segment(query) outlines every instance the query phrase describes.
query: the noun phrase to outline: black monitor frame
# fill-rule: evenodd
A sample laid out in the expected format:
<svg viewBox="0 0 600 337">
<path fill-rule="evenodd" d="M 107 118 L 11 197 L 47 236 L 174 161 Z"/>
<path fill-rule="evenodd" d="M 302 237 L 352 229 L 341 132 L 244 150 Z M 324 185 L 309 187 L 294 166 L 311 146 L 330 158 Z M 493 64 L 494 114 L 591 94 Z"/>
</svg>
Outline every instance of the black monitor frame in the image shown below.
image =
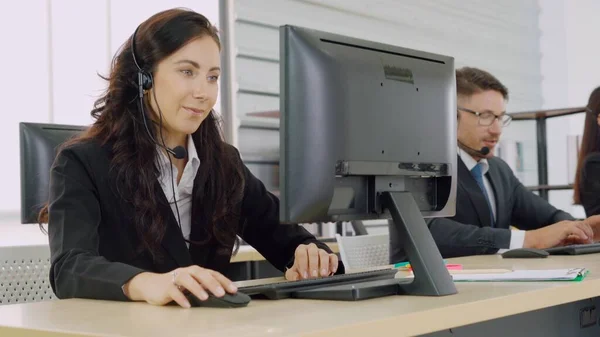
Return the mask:
<svg viewBox="0 0 600 337">
<path fill-rule="evenodd" d="M 453 294 L 457 291 L 440 253 L 424 220 L 424 216 L 432 217 L 451 216 L 455 214 L 457 156 L 456 137 L 456 82 L 453 58 L 285 24 L 280 29 L 280 221 L 287 223 L 297 223 L 390 218 L 390 250 L 403 248 L 415 275 L 412 282 L 401 285 L 402 292 L 407 294 L 439 296 Z"/>
<path fill-rule="evenodd" d="M 21 203 L 21 224 L 27 224 L 38 223 L 38 214 L 42 207 L 47 203 L 49 195 L 49 187 L 50 171 L 60 145 L 85 130 L 84 126 L 57 124 L 22 122 L 19 125 L 20 149 L 20 181 Z"/>
</svg>

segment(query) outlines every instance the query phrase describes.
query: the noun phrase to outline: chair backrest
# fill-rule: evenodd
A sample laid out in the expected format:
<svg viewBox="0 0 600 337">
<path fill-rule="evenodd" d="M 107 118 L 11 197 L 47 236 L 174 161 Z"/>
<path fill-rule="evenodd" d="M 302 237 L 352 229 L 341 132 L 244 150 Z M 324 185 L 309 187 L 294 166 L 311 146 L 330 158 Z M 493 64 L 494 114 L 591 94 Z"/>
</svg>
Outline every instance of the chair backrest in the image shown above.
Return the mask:
<svg viewBox="0 0 600 337">
<path fill-rule="evenodd" d="M 50 253 L 48 245 L 36 245 L 34 246 L 16 246 L 0 247 L 0 305 L 13 304 L 27 302 L 36 302 L 56 299 L 49 283 Z"/>
<path fill-rule="evenodd" d="M 347 269 L 357 269 L 389 265 L 389 234 L 350 236 L 341 236 L 336 233 L 336 241 L 337 241 L 342 261 Z"/>
</svg>

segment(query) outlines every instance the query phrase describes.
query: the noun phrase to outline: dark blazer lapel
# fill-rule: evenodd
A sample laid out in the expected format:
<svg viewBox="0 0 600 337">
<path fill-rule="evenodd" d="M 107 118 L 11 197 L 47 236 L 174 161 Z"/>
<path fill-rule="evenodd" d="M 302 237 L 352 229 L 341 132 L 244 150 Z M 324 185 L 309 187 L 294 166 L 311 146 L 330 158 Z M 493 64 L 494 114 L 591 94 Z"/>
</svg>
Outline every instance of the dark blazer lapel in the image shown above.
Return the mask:
<svg viewBox="0 0 600 337">
<path fill-rule="evenodd" d="M 481 223 L 484 226 L 491 226 L 490 211 L 487 202 L 483 193 L 476 181 L 471 174 L 462 160 L 463 159 L 458 158 L 458 172 L 459 186 L 461 186 L 469 197 L 477 213 Z"/>
<path fill-rule="evenodd" d="M 167 222 L 167 226 L 164 237 L 162 241 L 162 245 L 169 255 L 174 259 L 178 266 L 183 267 L 192 265 L 192 261 L 180 228 L 178 224 L 175 216 L 160 185 L 157 183 L 156 194 L 159 199 L 158 201 L 160 210 L 163 214 L 167 214 L 166 220 Z"/>
<path fill-rule="evenodd" d="M 510 223 L 510 218 L 505 218 L 505 214 L 506 215 L 511 213 L 505 208 L 507 204 L 505 195 L 505 191 L 501 181 L 502 181 L 498 167 L 492 165 L 492 161 L 488 161 L 489 165 L 489 170 L 487 176 L 489 180 L 493 190 L 495 198 L 496 214 L 496 227 L 501 228 L 509 228 Z"/>
</svg>

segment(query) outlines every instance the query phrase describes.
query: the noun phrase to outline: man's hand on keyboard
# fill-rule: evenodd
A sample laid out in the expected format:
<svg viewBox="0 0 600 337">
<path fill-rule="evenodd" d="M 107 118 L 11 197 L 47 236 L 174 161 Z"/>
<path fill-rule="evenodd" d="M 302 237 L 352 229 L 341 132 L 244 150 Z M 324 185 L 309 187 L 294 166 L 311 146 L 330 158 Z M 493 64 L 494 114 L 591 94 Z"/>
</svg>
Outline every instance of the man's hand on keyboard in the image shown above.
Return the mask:
<svg viewBox="0 0 600 337">
<path fill-rule="evenodd" d="M 600 242 L 600 215 L 593 215 L 584 220 L 583 221 L 591 227 L 594 233 L 593 241 L 596 242 Z"/>
<path fill-rule="evenodd" d="M 338 257 L 334 254 L 330 254 L 326 251 L 318 248 L 315 244 L 312 243 L 308 245 L 303 244 L 298 246 L 295 252 L 295 257 L 293 266 L 285 272 L 285 278 L 288 280 L 296 280 L 321 277 L 332 275 L 337 271 L 338 265 Z"/>
<path fill-rule="evenodd" d="M 573 244 L 585 244 L 592 243 L 592 235 L 595 233 L 589 225 L 583 221 L 563 221 L 534 230 L 526 231 L 523 246 L 525 248 L 533 248 L 542 249 Z M 598 227 L 600 230 L 600 222 Z"/>
</svg>

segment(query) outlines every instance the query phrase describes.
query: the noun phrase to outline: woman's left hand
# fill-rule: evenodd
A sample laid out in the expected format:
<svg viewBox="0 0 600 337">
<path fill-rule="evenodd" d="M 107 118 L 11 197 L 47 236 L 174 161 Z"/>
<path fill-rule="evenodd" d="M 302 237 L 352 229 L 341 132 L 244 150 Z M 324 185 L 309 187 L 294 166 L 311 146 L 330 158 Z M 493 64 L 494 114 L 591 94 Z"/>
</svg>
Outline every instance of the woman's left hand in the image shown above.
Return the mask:
<svg viewBox="0 0 600 337">
<path fill-rule="evenodd" d="M 293 266 L 285 272 L 285 278 L 288 280 L 295 280 L 322 277 L 332 275 L 337 271 L 338 265 L 338 258 L 335 254 L 331 254 L 324 250 L 319 248 L 313 242 L 307 245 L 303 244 L 298 246 L 295 252 L 295 257 Z"/>
</svg>

